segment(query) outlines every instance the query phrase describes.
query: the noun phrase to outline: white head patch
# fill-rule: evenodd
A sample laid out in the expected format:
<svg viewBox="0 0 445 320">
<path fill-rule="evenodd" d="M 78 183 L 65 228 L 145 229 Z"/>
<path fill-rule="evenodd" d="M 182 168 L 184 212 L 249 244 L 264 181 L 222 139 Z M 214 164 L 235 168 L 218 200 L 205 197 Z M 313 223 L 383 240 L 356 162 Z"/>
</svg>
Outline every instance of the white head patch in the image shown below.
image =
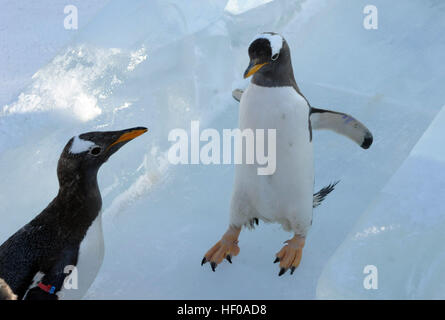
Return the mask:
<svg viewBox="0 0 445 320">
<path fill-rule="evenodd" d="M 79 138 L 79 136 L 75 136 L 70 149 L 69 152 L 75 154 L 81 153 L 87 151 L 93 146 L 96 144 L 90 141 Z"/>
<path fill-rule="evenodd" d="M 264 33 L 262 33 L 258 35 L 251 41 L 253 42 L 258 39 L 267 39 L 269 42 L 271 47 L 272 53 L 272 57 L 277 54 L 279 54 L 283 44 L 283 39 L 280 35 L 276 34 Z"/>
</svg>

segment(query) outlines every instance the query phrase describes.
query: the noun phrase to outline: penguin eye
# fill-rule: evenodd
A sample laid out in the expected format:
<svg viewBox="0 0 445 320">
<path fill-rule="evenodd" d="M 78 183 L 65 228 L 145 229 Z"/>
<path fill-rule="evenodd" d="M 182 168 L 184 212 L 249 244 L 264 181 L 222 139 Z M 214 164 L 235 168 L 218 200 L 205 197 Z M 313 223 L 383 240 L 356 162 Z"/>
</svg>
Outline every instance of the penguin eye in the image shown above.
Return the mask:
<svg viewBox="0 0 445 320">
<path fill-rule="evenodd" d="M 271 57 L 272 62 L 273 61 L 274 61 L 278 59 L 279 55 L 279 53 L 277 53 L 275 54 Z"/>
<path fill-rule="evenodd" d="M 95 147 L 90 150 L 90 154 L 95 155 L 97 155 L 101 153 L 102 149 L 99 147 Z"/>
</svg>

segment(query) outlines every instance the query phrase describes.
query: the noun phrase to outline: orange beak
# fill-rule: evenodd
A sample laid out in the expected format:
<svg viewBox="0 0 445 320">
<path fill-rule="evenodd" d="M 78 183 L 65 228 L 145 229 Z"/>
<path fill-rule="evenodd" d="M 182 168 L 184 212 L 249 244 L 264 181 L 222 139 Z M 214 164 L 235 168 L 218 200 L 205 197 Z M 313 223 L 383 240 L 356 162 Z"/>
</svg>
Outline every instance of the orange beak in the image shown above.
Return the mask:
<svg viewBox="0 0 445 320">
<path fill-rule="evenodd" d="M 145 128 L 141 129 L 138 129 L 127 132 L 123 134 L 114 142 L 107 148 L 107 150 L 111 148 L 113 146 L 121 142 L 123 142 L 131 140 L 143 134 L 149 130 Z"/>
<path fill-rule="evenodd" d="M 255 64 L 252 62 L 251 62 L 246 70 L 244 74 L 244 78 L 247 78 L 254 74 L 259 70 L 265 65 L 269 63 L 268 62 L 259 64 Z"/>
</svg>

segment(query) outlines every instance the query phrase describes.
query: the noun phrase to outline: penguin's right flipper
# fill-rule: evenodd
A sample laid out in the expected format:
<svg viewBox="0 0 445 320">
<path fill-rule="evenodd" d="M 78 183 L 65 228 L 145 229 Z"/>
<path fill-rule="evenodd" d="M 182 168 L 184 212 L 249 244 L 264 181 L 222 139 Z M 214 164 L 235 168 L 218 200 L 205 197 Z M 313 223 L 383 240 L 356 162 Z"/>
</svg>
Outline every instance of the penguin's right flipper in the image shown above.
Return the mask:
<svg viewBox="0 0 445 320">
<path fill-rule="evenodd" d="M 327 110 L 315 108 L 311 108 L 310 119 L 313 130 L 330 130 L 347 137 L 354 141 L 364 149 L 368 149 L 371 145 L 373 141 L 373 137 L 368 128 L 359 121 L 348 114 Z"/>
<path fill-rule="evenodd" d="M 236 89 L 232 91 L 232 96 L 236 101 L 240 102 L 242 94 L 243 94 L 243 90 L 239 89 Z"/>
</svg>

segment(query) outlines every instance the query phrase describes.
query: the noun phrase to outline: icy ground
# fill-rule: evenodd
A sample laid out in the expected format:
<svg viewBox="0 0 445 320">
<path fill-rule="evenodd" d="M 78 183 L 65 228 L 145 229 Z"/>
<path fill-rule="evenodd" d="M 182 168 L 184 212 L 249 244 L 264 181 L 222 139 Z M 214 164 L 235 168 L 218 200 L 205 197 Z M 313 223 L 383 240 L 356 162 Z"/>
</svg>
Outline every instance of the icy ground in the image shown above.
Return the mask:
<svg viewBox="0 0 445 320">
<path fill-rule="evenodd" d="M 363 29 L 363 9 L 369 2 L 364 0 L 212 1 L 97 1 L 84 11 L 90 22 L 83 26 L 79 0 L 80 29 L 73 36 L 63 29 L 62 9 L 47 19 L 42 18 L 46 0 L 32 6 L 2 0 L 15 18 L 0 19 L 1 56 L 11 56 L 10 63 L 0 60 L 1 81 L 12 85 L 0 92 L 0 204 L 0 243 L 43 209 L 57 193 L 56 165 L 60 152 L 70 137 L 85 131 L 119 129 L 140 125 L 149 127 L 150 132 L 122 148 L 99 172 L 99 181 L 103 198 L 106 257 L 98 277 L 85 298 L 91 299 L 256 298 L 284 299 L 341 298 L 445 298 L 445 291 L 439 282 L 443 260 L 441 228 L 444 205 L 439 200 L 444 187 L 438 173 L 443 167 L 443 157 L 436 151 L 443 135 L 443 111 L 435 120 L 433 125 L 423 134 L 444 104 L 445 66 L 442 62 L 445 45 L 443 38 L 445 3 L 436 0 L 372 1 L 379 11 L 379 30 Z M 201 127 L 232 128 L 237 127 L 238 105 L 231 97 L 231 89 L 247 84 L 241 78 L 248 61 L 247 44 L 260 31 L 274 31 L 282 33 L 291 47 L 295 76 L 303 92 L 314 106 L 350 113 L 365 123 L 374 134 L 374 145 L 368 150 L 362 150 L 350 141 L 328 132 L 315 132 L 316 189 L 336 180 L 342 180 L 336 189 L 314 213 L 313 226 L 308 237 L 301 264 L 293 276 L 277 277 L 278 269 L 272 262 L 283 241 L 291 236 L 275 225 L 262 225 L 253 232 L 245 231 L 240 236 L 241 254 L 233 259 L 233 264 L 222 263 L 213 274 L 208 265 L 201 267 L 200 262 L 205 252 L 226 230 L 234 166 L 171 166 L 166 160 L 168 132 L 174 128 L 189 129 L 191 120 L 200 120 Z M 29 47 L 29 30 L 15 31 L 23 20 L 42 19 L 54 33 L 48 34 L 40 22 L 31 28 L 36 39 L 55 39 L 46 56 Z M 366 291 L 363 287 L 363 267 L 369 264 L 377 265 L 380 277 L 378 290 Z M 35 61 L 24 67 L 24 61 Z M 24 43 L 15 43 L 22 36 Z"/>
</svg>

